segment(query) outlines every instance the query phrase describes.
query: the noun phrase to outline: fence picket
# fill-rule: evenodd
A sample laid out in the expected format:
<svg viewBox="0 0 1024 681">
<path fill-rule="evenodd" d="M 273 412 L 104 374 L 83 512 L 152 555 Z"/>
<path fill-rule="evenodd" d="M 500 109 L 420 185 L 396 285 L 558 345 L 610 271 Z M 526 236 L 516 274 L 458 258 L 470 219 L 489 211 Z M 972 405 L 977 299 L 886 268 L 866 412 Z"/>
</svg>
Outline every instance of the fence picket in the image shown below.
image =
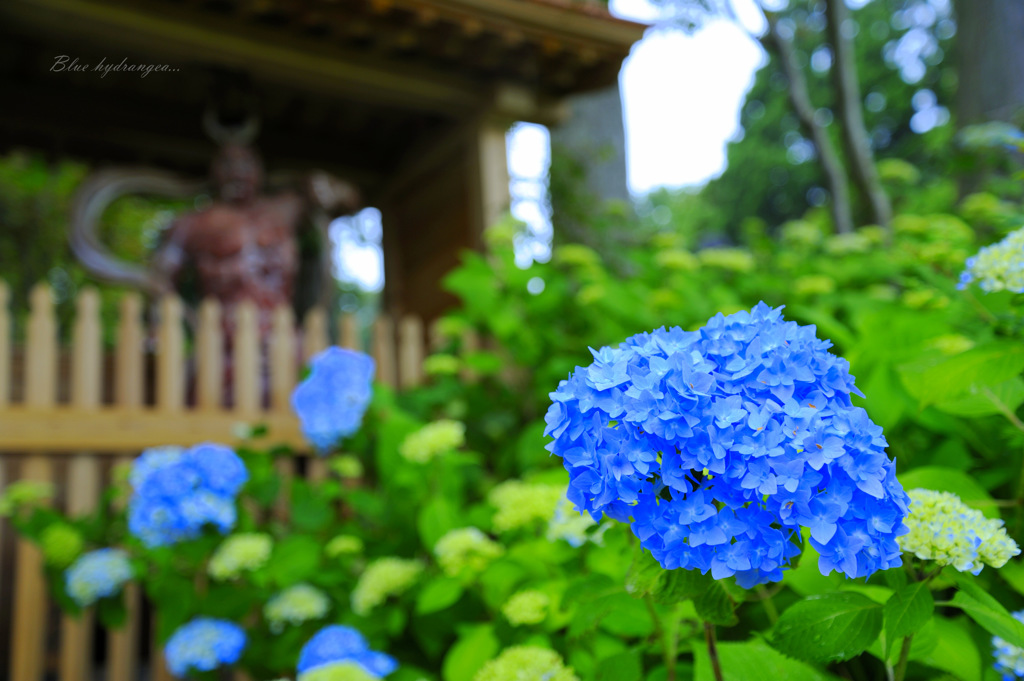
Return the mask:
<svg viewBox="0 0 1024 681">
<path fill-rule="evenodd" d="M 247 300 L 239 304 L 236 310 L 236 329 L 233 347 L 234 351 L 232 376 L 233 380 L 233 407 L 240 420 L 254 420 L 262 403 L 262 369 L 260 363 L 260 350 L 257 307 L 253 301 Z"/>
<path fill-rule="evenodd" d="M 405 316 L 400 323 L 399 369 L 400 387 L 405 388 L 416 387 L 422 383 L 422 366 L 424 355 L 424 334 L 423 325 L 420 319 L 412 316 Z"/>
<path fill-rule="evenodd" d="M 101 331 L 99 316 L 99 296 L 95 289 L 89 288 L 79 295 L 72 342 L 71 402 L 75 407 L 90 411 L 98 408 L 101 400 L 101 372 L 102 368 Z M 91 676 L 92 637 L 94 621 L 91 609 L 79 617 L 63 616 L 61 622 L 60 681 L 84 681 Z M 70 517 L 74 517 L 92 512 L 97 506 L 101 486 L 99 462 L 94 454 L 80 451 L 68 464 L 68 479 L 75 481 L 66 491 L 66 511 Z"/>
<path fill-rule="evenodd" d="M 270 411 L 285 412 L 290 411 L 290 397 L 296 383 L 297 374 L 294 314 L 289 306 L 281 306 L 274 310 L 271 336 L 268 344 L 270 380 Z M 291 457 L 278 457 L 275 461 L 275 468 L 282 481 L 282 489 L 287 490 L 295 473 L 295 459 Z M 274 515 L 279 521 L 286 521 L 288 513 L 288 494 L 280 494 L 275 502 Z"/>
<path fill-rule="evenodd" d="M 180 299 L 175 296 L 165 296 L 160 302 L 160 323 L 157 342 L 156 393 L 156 405 L 162 411 L 180 411 L 184 406 L 185 369 L 184 364 L 184 337 L 182 325 L 182 304 Z"/>
<path fill-rule="evenodd" d="M 144 397 L 144 334 L 140 316 L 142 307 L 140 295 L 133 292 L 124 296 L 120 301 L 115 360 L 115 385 L 114 398 L 117 405 L 124 408 L 136 408 L 142 406 Z"/>
<path fill-rule="evenodd" d="M 326 315 L 324 310 L 318 307 L 310 310 L 305 319 L 303 343 L 303 358 L 307 363 L 315 355 L 328 347 L 329 341 L 327 334 Z M 317 482 L 326 478 L 328 474 L 328 468 L 325 460 L 314 455 L 308 459 L 307 476 L 310 480 Z"/>
<path fill-rule="evenodd" d="M 354 314 L 341 314 L 338 323 L 339 340 L 338 344 L 342 347 L 361 351 L 363 344 L 359 334 L 358 322 Z"/>
<path fill-rule="evenodd" d="M 44 645 L 47 622 L 47 591 L 42 572 L 43 562 L 41 552 L 30 542 L 21 538 L 16 546 L 15 579 L 11 656 L 11 678 L 20 681 L 38 681 L 43 673 Z M 46 284 L 39 284 L 31 291 L 25 360 L 25 399 L 27 406 L 44 409 L 54 406 L 56 399 L 57 338 L 52 295 Z M 21 479 L 53 484 L 53 465 L 46 454 L 33 454 L 22 462 Z"/>
<path fill-rule="evenodd" d="M 377 372 L 376 379 L 389 387 L 393 387 L 397 385 L 394 336 L 394 328 L 391 318 L 387 315 L 381 315 L 375 321 L 373 327 L 372 353 L 377 365 Z"/>
<path fill-rule="evenodd" d="M 195 352 L 196 372 L 196 403 L 199 408 L 206 411 L 215 411 L 221 407 L 223 395 L 224 370 L 223 366 L 224 348 L 220 302 L 214 299 L 204 299 L 201 304 L 199 310 Z"/>
</svg>

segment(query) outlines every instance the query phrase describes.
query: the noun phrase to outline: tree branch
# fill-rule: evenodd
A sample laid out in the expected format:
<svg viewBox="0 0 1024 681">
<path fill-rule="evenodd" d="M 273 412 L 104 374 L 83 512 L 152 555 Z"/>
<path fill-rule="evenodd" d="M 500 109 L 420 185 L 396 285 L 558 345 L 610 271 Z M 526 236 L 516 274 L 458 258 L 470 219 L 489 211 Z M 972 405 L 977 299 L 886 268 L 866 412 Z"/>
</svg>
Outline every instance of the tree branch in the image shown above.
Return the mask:
<svg viewBox="0 0 1024 681">
<path fill-rule="evenodd" d="M 843 30 L 843 26 L 850 20 L 849 11 L 844 0 L 826 0 L 826 10 L 829 39 L 833 49 L 833 62 L 831 73 L 837 97 L 839 117 L 842 123 L 842 137 L 844 149 L 851 168 L 851 175 L 860 192 L 869 204 L 873 222 L 886 228 L 891 227 L 892 207 L 879 179 L 863 117 L 855 54 L 852 40 Z"/>
<path fill-rule="evenodd" d="M 759 40 L 766 50 L 777 55 L 789 85 L 787 89 L 790 102 L 805 132 L 812 140 L 828 184 L 831 197 L 831 213 L 837 232 L 842 233 L 853 232 L 853 222 L 846 176 L 838 155 L 824 127 L 815 120 L 814 114 L 815 110 L 809 95 L 806 79 L 797 61 L 791 41 L 779 33 L 775 17 L 771 13 L 765 12 L 769 31 Z"/>
</svg>

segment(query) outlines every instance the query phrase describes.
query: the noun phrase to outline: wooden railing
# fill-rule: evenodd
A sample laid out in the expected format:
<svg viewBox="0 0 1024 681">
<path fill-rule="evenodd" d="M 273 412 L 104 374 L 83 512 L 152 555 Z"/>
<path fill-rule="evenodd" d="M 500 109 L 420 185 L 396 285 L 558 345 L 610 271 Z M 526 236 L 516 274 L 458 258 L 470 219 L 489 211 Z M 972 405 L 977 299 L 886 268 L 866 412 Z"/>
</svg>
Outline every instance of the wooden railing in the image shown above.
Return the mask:
<svg viewBox="0 0 1024 681">
<path fill-rule="evenodd" d="M 256 308 L 249 302 L 236 307 L 230 355 L 226 355 L 221 312 L 215 300 L 201 304 L 193 333 L 186 334 L 181 300 L 169 296 L 158 303 L 158 322 L 147 329 L 142 320 L 142 301 L 137 295 L 126 295 L 121 302 L 112 359 L 103 351 L 98 293 L 87 289 L 78 294 L 69 350 L 60 349 L 52 294 L 44 284 L 32 290 L 23 344 L 12 343 L 7 289 L 0 281 L 0 488 L 18 479 L 54 483 L 57 493 L 54 502 L 73 515 L 95 510 L 114 464 L 129 461 L 146 447 L 173 444 L 187 446 L 203 441 L 236 442 L 240 423 L 263 423 L 269 427 L 269 442 L 290 444 L 301 454 L 305 448 L 288 401 L 304 361 L 330 344 L 325 311 L 312 309 L 297 330 L 290 308 L 275 309 L 270 330 L 261 341 Z M 33 544 L 13 537 L 9 523 L 0 521 L 0 570 L 12 565 L 11 575 L 0 572 L 0 662 L 0 677 L 9 670 L 11 681 L 39 681 L 56 676 L 60 681 L 91 681 L 96 675 L 93 639 L 100 632 L 91 616 L 54 618 L 43 575 L 43 557 Z M 107 681 L 170 680 L 158 648 L 141 639 L 145 609 L 137 587 L 126 591 L 127 623 L 122 629 L 105 632 L 105 653 L 99 662 Z M 377 380 L 401 388 L 419 385 L 426 336 L 420 319 L 404 318 L 396 327 L 386 315 L 373 322 L 368 349 L 377 362 Z M 363 350 L 355 318 L 341 316 L 335 336 L 339 345 Z M 322 461 L 312 456 L 304 469 L 314 479 L 327 475 Z M 295 458 L 278 460 L 281 475 L 290 477 L 298 471 Z M 148 660 L 148 675 L 141 667 Z"/>
</svg>

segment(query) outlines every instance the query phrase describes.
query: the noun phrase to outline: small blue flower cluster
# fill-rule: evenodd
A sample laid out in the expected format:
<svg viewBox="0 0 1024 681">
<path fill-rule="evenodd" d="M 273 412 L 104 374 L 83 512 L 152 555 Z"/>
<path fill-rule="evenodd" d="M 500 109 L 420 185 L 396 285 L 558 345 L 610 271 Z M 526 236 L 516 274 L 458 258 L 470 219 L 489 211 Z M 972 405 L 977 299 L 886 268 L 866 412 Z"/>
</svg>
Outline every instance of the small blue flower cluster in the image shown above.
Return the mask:
<svg viewBox="0 0 1024 681">
<path fill-rule="evenodd" d="M 885 454 L 886 440 L 864 410 L 851 406 L 850 393 L 859 395 L 845 361 L 828 352 L 831 343 L 817 339 L 815 328 L 784 321 L 779 310 L 760 303 L 752 311 L 714 317 L 697 332 L 665 328 L 628 338 L 621 346 L 593 351 L 594 363 L 578 369 L 551 394 L 553 402 L 546 416 L 549 450 L 562 457 L 571 479 L 568 496 L 577 508 L 626 522 L 664 568 L 708 569 L 716 579 L 733 576 L 745 587 L 780 579 L 796 553 L 799 527 L 809 528 L 813 547 L 820 553 L 819 568 L 825 575 L 835 569 L 852 578 L 902 564 L 896 537 L 906 532 L 907 496 L 895 475 L 895 465 Z"/>
<path fill-rule="evenodd" d="M 113 596 L 120 592 L 123 585 L 132 578 L 132 570 L 128 556 L 123 550 L 106 548 L 86 553 L 77 559 L 65 572 L 66 592 L 79 606 L 86 607 L 105 597 Z"/>
<path fill-rule="evenodd" d="M 342 438 L 350 436 L 358 430 L 372 396 L 372 381 L 375 369 L 375 361 L 364 353 L 337 347 L 331 347 L 312 358 L 309 375 L 292 393 L 292 406 L 299 418 L 303 434 L 309 442 L 322 452 L 326 451 L 337 445 Z"/>
<path fill-rule="evenodd" d="M 202 617 L 198 617 L 177 629 L 165 645 L 165 656 L 168 668 L 175 677 L 185 678 L 190 671 L 210 671 L 221 666 L 233 664 L 239 660 L 246 645 L 247 639 L 243 629 L 230 621 Z"/>
<path fill-rule="evenodd" d="M 965 263 L 966 270 L 961 273 L 957 288 L 962 290 L 975 281 L 984 292 L 997 292 L 1005 289 L 1015 293 L 1024 293 L 1024 227 L 1011 233 L 999 242 L 980 249 L 977 254 L 967 259 Z"/>
<path fill-rule="evenodd" d="M 147 450 L 134 463 L 129 479 L 133 488 L 128 510 L 129 531 L 149 547 L 170 545 L 198 537 L 204 524 L 214 524 L 222 534 L 232 529 L 236 521 L 235 495 L 248 479 L 248 473 L 242 460 L 227 446 L 206 443 L 187 449 L 170 447 Z"/>
<path fill-rule="evenodd" d="M 996 635 L 992 637 L 993 654 L 995 658 L 994 669 L 1000 674 L 1003 681 L 1013 681 L 1024 678 L 1024 649 L 1011 644 Z M 1011 613 L 1013 617 L 1024 624 L 1024 610 Z"/>
<path fill-rule="evenodd" d="M 301 650 L 297 668 L 300 678 L 304 673 L 333 664 L 344 663 L 355 663 L 375 678 L 382 678 L 394 672 L 398 667 L 396 660 L 386 654 L 370 650 L 369 645 L 360 632 L 355 629 L 341 625 L 330 625 L 322 629 L 309 640 Z"/>
</svg>

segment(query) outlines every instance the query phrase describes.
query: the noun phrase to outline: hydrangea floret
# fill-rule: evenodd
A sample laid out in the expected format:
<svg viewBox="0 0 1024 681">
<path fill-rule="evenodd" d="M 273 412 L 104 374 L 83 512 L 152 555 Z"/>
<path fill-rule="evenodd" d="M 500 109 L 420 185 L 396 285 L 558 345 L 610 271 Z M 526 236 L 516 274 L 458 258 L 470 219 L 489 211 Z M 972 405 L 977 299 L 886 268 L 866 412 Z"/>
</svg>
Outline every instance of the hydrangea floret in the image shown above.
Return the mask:
<svg viewBox="0 0 1024 681">
<path fill-rule="evenodd" d="M 357 615 L 364 616 L 391 597 L 401 595 L 413 585 L 423 570 L 423 564 L 418 560 L 393 557 L 379 558 L 368 566 L 360 577 L 351 594 L 352 609 Z"/>
<path fill-rule="evenodd" d="M 330 600 L 323 591 L 309 584 L 301 583 L 287 588 L 269 599 L 263 610 L 264 616 L 268 623 L 270 630 L 274 633 L 281 633 L 288 624 L 297 625 L 307 621 L 319 619 L 326 615 L 330 606 Z"/>
<path fill-rule="evenodd" d="M 175 677 L 185 678 L 192 671 L 209 671 L 236 663 L 240 659 L 247 642 L 246 634 L 242 628 L 230 621 L 203 617 L 198 617 L 183 625 L 174 632 L 166 644 L 164 652 L 168 668 Z"/>
<path fill-rule="evenodd" d="M 549 450 L 561 457 L 570 475 L 569 500 L 598 519 L 604 514 L 628 524 L 664 569 L 695 569 L 719 579 L 734 576 L 742 587 L 778 580 L 797 552 L 800 527 L 808 528 L 823 575 L 835 570 L 855 579 L 902 563 L 897 537 L 906 532 L 907 496 L 895 476 L 895 463 L 886 456 L 886 439 L 864 410 L 851 405 L 851 394 L 859 394 L 845 360 L 827 352 L 832 343 L 816 338 L 816 328 L 785 321 L 780 311 L 761 303 L 751 310 L 716 316 L 698 331 L 688 332 L 676 327 L 633 336 L 617 347 L 592 350 L 594 363 L 572 373 L 551 395 L 553 402 L 546 416 Z"/>
<path fill-rule="evenodd" d="M 243 461 L 229 448 L 220 444 L 204 443 L 188 449 L 173 447 L 149 449 L 136 459 L 129 477 L 133 492 L 128 508 L 128 530 L 148 547 L 171 545 L 198 537 L 206 524 L 212 524 L 224 535 L 234 527 L 237 516 L 235 497 L 249 477 Z"/>
<path fill-rule="evenodd" d="M 86 553 L 77 559 L 65 573 L 65 583 L 67 595 L 81 607 L 88 607 L 102 598 L 113 596 L 120 592 L 124 584 L 132 578 L 133 573 L 127 552 L 119 549 L 105 548 Z"/>
<path fill-rule="evenodd" d="M 399 667 L 395 659 L 383 653 L 371 650 L 367 642 L 360 632 L 353 628 L 341 625 L 330 625 L 322 629 L 309 640 L 301 650 L 297 668 L 300 681 L 308 681 L 310 672 L 344 663 L 355 664 L 374 679 L 386 677 Z M 333 678 L 325 673 L 324 679 Z"/>
<path fill-rule="evenodd" d="M 994 669 L 1000 674 L 1003 681 L 1013 681 L 1024 678 L 1024 649 L 1008 643 L 998 636 L 992 636 L 993 656 L 995 658 Z M 1013 617 L 1024 624 L 1024 610 L 1011 613 Z"/>
<path fill-rule="evenodd" d="M 442 570 L 449 576 L 455 576 L 465 573 L 476 574 L 484 570 L 491 561 L 504 553 L 504 547 L 493 540 L 476 527 L 465 527 L 452 530 L 441 537 L 435 545 L 433 551 Z"/>
<path fill-rule="evenodd" d="M 493 527 L 496 532 L 502 533 L 539 523 L 547 523 L 553 515 L 560 500 L 565 494 L 565 488 L 557 485 L 538 483 L 529 483 L 519 480 L 510 480 L 493 487 L 488 496 L 489 503 L 497 509 L 493 519 Z"/>
<path fill-rule="evenodd" d="M 515 626 L 538 624 L 546 619 L 550 604 L 550 597 L 543 592 L 535 590 L 525 590 L 515 593 L 502 607 L 502 611 L 509 623 Z"/>
<path fill-rule="evenodd" d="M 977 254 L 967 259 L 965 263 L 965 270 L 961 273 L 958 285 L 958 289 L 965 289 L 969 285 L 976 282 L 984 292 L 994 292 L 1006 290 L 1016 293 L 1024 293 L 1024 227 L 1011 233 L 999 242 L 980 249 Z"/>
<path fill-rule="evenodd" d="M 905 521 L 910 532 L 898 539 L 901 548 L 924 560 L 933 560 L 940 566 L 952 565 L 957 571 L 978 574 L 986 564 L 996 568 L 1002 567 L 1011 557 L 1021 554 L 1017 544 L 1008 536 L 1002 520 L 986 518 L 981 511 L 968 507 L 954 493 L 915 489 L 908 492 L 911 502 L 910 512 Z"/>
<path fill-rule="evenodd" d="M 218 547 L 209 561 L 208 570 L 209 575 L 215 579 L 222 581 L 237 578 L 244 572 L 256 570 L 265 565 L 271 554 L 273 542 L 269 534 L 257 533 L 239 533 L 228 536 Z"/>
<path fill-rule="evenodd" d="M 342 439 L 355 433 L 361 425 L 364 414 L 372 398 L 372 382 L 376 364 L 370 356 L 363 353 L 338 347 L 331 347 L 313 357 L 310 363 L 310 373 L 292 393 L 292 406 L 298 417 L 304 437 L 322 453 L 339 444 Z"/>
<path fill-rule="evenodd" d="M 515 646 L 506 649 L 496 658 L 486 663 L 473 677 L 473 681 L 536 681 L 542 679 L 546 681 L 580 681 L 572 668 L 566 666 L 560 656 L 553 650 L 536 646 Z"/>
<path fill-rule="evenodd" d="M 399 449 L 400 454 L 407 460 L 416 463 L 427 463 L 439 455 L 448 452 L 456 450 L 465 443 L 465 425 L 461 422 L 447 419 L 443 419 L 431 423 L 412 433 L 405 438 Z"/>
</svg>

